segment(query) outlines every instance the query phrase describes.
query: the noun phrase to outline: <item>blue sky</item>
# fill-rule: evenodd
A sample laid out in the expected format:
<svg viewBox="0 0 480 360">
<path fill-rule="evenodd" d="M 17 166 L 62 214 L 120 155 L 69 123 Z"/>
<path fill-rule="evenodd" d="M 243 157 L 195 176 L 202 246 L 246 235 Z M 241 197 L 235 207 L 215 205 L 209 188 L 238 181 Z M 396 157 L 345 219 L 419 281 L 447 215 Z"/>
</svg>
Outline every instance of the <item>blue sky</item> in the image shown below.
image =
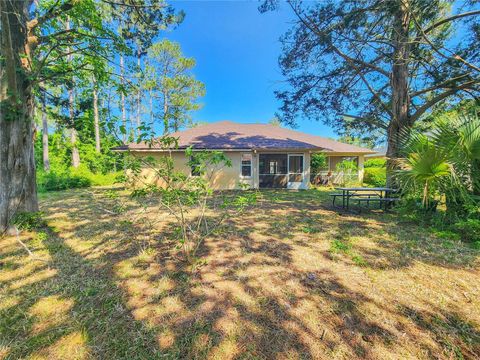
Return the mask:
<svg viewBox="0 0 480 360">
<path fill-rule="evenodd" d="M 284 3 L 278 11 L 261 14 L 258 10 L 259 1 L 174 1 L 170 3 L 177 9 L 185 11 L 186 17 L 183 23 L 176 29 L 166 34 L 169 39 L 179 42 L 185 55 L 195 57 L 197 64 L 194 73 L 198 79 L 205 83 L 207 93 L 202 102 L 205 106 L 193 115 L 194 120 L 212 122 L 223 120 L 230 120 L 238 122 L 266 122 L 273 117 L 280 105 L 273 93 L 275 89 L 279 89 L 283 80 L 277 61 L 281 51 L 280 37 L 290 28 L 294 16 Z M 336 136 L 332 129 L 318 122 L 310 121 L 301 121 L 298 130 L 321 136 L 332 137 Z"/>
</svg>

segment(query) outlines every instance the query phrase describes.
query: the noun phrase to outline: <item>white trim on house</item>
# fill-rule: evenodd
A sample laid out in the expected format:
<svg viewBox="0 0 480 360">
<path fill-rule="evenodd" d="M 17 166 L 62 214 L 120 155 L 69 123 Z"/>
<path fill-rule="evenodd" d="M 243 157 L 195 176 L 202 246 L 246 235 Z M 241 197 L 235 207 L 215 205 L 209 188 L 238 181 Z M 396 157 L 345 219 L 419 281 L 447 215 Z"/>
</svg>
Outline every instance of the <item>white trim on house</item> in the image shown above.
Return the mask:
<svg viewBox="0 0 480 360">
<path fill-rule="evenodd" d="M 243 180 L 249 180 L 253 178 L 253 153 L 251 152 L 246 152 L 239 155 L 241 156 L 240 161 L 240 179 Z M 249 176 L 245 176 L 242 174 L 244 165 L 245 166 L 249 166 L 243 164 L 243 156 L 245 155 L 249 155 L 250 157 L 250 174 Z"/>
</svg>

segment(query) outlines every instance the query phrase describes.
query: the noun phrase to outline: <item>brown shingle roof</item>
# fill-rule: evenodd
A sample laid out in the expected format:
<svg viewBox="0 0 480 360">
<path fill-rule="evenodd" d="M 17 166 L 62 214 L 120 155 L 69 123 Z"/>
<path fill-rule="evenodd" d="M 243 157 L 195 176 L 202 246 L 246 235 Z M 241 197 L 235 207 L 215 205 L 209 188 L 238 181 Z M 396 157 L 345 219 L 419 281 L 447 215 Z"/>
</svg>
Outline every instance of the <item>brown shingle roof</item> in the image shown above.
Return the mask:
<svg viewBox="0 0 480 360">
<path fill-rule="evenodd" d="M 329 152 L 361 153 L 365 154 L 374 152 L 372 150 L 342 143 L 337 141 L 292 130 L 269 124 L 248 124 L 236 123 L 229 121 L 222 121 L 200 126 L 171 134 L 171 136 L 178 138 L 179 149 L 183 149 L 191 146 L 196 149 L 224 149 L 228 150 L 243 149 L 275 150 L 276 149 L 302 149 L 321 150 Z M 133 143 L 117 149 L 144 150 L 154 150 L 156 146 L 150 147 L 144 143 L 137 144 Z"/>
</svg>

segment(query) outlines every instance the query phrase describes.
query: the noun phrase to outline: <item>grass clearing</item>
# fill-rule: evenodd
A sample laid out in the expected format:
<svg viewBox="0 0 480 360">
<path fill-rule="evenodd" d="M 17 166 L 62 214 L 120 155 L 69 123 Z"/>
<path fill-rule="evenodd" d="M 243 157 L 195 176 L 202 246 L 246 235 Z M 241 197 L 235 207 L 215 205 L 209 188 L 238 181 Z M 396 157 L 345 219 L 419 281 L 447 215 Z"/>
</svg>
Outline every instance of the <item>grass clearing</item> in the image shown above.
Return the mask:
<svg viewBox="0 0 480 360">
<path fill-rule="evenodd" d="M 232 218 L 207 240 L 201 250 L 205 263 L 193 276 L 179 259 L 168 235 L 172 225 L 168 217 L 152 232 L 132 221 L 135 208 L 121 188 L 115 187 L 42 194 L 40 203 L 49 227 L 42 233 L 22 233 L 22 239 L 43 261 L 32 260 L 11 236 L 0 240 L 0 358 L 91 359 L 363 359 L 477 359 L 480 355 L 480 251 L 468 246 L 447 234 L 434 234 L 427 229 L 382 212 L 340 213 L 331 207 L 327 191 L 263 191 L 258 207 L 237 218 Z M 128 211 L 124 216 L 106 212 L 114 199 L 120 198 Z"/>
</svg>

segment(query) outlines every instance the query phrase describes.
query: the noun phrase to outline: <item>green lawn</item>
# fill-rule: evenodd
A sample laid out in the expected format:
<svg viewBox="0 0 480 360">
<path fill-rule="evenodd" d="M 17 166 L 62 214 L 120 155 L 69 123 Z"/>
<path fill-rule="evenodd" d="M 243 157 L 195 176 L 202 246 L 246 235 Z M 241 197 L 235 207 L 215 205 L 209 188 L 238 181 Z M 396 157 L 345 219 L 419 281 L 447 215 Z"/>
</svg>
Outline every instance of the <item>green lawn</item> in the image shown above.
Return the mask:
<svg viewBox="0 0 480 360">
<path fill-rule="evenodd" d="M 154 231 L 131 221 L 137 212 L 133 203 L 125 202 L 127 213 L 117 216 L 112 213 L 111 191 L 126 199 L 126 193 L 117 187 L 89 189 L 43 194 L 40 203 L 49 227 L 42 233 L 22 233 L 22 239 L 34 252 L 37 259 L 32 259 L 12 236 L 0 240 L 0 358 L 69 359 L 261 359 L 474 359 L 480 357 L 480 252 L 458 241 L 436 237 L 427 229 L 390 213 L 374 212 L 347 214 L 332 209 L 327 191 L 264 191 L 257 207 L 236 218 L 232 218 L 206 241 L 200 252 L 207 262 L 192 276 L 180 260 L 170 239 L 171 221 L 167 216 Z"/>
</svg>

